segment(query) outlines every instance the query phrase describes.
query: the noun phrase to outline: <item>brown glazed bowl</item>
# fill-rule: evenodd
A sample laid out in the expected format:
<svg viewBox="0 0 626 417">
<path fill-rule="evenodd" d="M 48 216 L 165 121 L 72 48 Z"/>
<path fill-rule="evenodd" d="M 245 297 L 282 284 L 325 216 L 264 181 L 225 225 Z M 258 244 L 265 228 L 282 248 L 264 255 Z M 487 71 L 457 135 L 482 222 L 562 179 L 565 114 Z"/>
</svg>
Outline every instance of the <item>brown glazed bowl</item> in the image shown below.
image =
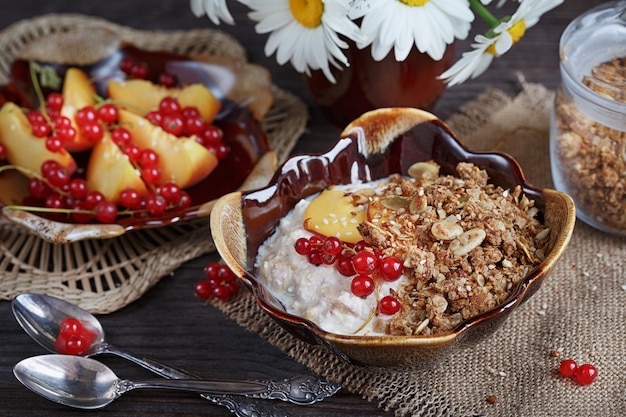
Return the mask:
<svg viewBox="0 0 626 417">
<path fill-rule="evenodd" d="M 308 343 L 325 345 L 351 363 L 374 366 L 404 367 L 422 364 L 444 352 L 469 345 L 486 337 L 500 326 L 514 309 L 530 297 L 540 286 L 543 280 L 553 269 L 569 243 L 575 222 L 575 209 L 571 198 L 566 194 L 550 189 L 538 189 L 527 183 L 518 163 L 507 155 L 496 153 L 473 153 L 457 140 L 444 123 L 433 115 L 417 109 L 395 108 L 376 110 L 366 113 L 346 127 L 336 145 L 325 154 L 295 156 L 285 162 L 277 171 L 267 187 L 254 191 L 230 193 L 219 199 L 211 214 L 211 231 L 218 251 L 227 264 L 251 290 L 261 308 L 288 331 Z M 273 232 L 280 219 L 288 213 L 299 200 L 318 192 L 331 185 L 368 180 L 367 175 L 373 180 L 395 173 L 407 174 L 407 169 L 415 162 L 433 160 L 440 165 L 442 174 L 453 174 L 457 163 L 461 161 L 471 162 L 488 172 L 492 183 L 510 188 L 521 185 L 525 194 L 534 200 L 546 225 L 551 229 L 545 258 L 520 284 L 505 303 L 486 313 L 464 321 L 449 333 L 426 336 L 362 336 L 333 334 L 320 329 L 316 324 L 287 312 L 281 304 L 258 280 L 254 266 L 258 249 Z"/>
</svg>

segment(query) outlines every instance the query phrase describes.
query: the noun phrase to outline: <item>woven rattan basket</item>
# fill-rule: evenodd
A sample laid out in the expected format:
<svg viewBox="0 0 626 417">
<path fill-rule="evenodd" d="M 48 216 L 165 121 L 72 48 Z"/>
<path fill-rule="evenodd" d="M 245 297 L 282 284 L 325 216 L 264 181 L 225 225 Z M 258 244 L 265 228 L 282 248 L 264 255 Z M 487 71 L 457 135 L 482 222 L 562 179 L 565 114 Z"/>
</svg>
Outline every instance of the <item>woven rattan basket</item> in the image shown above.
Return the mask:
<svg viewBox="0 0 626 417">
<path fill-rule="evenodd" d="M 161 278 L 169 274 L 184 262 L 214 250 L 206 217 L 164 227 L 138 230 L 114 238 L 87 240 L 65 244 L 49 243 L 6 221 L 0 220 L 0 297 L 9 300 L 19 293 L 30 292 L 45 293 L 68 300 L 94 313 L 107 313 L 115 311 L 140 297 Z M 245 50 L 235 39 L 220 31 L 209 29 L 170 31 L 143 31 L 115 24 L 99 18 L 72 14 L 51 14 L 15 23 L 0 33 L 0 84 L 8 82 L 11 62 L 33 42 L 43 37 L 85 28 L 110 30 L 122 39 L 144 49 L 167 51 L 185 54 L 204 54 L 230 57 L 242 61 L 246 60 Z M 262 126 L 267 133 L 270 147 L 276 152 L 279 162 L 286 158 L 304 129 L 307 117 L 305 104 L 293 95 L 272 85 L 273 103 L 263 118 Z"/>
</svg>

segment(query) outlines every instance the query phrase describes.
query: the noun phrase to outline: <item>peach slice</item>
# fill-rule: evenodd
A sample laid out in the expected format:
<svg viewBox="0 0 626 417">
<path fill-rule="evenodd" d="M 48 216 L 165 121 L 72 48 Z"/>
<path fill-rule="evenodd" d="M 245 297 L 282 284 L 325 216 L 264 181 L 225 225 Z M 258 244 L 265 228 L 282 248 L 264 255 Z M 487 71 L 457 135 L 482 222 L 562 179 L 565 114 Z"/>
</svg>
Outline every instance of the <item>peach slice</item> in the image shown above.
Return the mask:
<svg viewBox="0 0 626 417">
<path fill-rule="evenodd" d="M 57 152 L 53 152 L 47 149 L 45 143 L 45 139 L 37 137 L 32 134 L 32 127 L 22 109 L 12 102 L 6 102 L 0 110 L 0 142 L 6 147 L 6 158 L 10 164 L 21 167 L 39 174 L 44 161 L 54 160 L 67 169 L 68 173 L 72 174 L 77 168 L 76 162 L 70 153 L 64 149 Z"/>
<path fill-rule="evenodd" d="M 204 120 L 210 123 L 214 120 L 221 107 L 221 103 L 211 92 L 208 88 L 201 84 L 191 84 L 178 88 L 168 88 L 153 83 L 147 80 L 137 79 L 118 81 L 113 80 L 108 83 L 107 88 L 107 93 L 110 98 L 129 110 L 141 115 L 145 115 L 150 111 L 158 109 L 159 103 L 163 98 L 170 96 L 178 99 L 181 107 L 193 106 L 197 108 Z"/>
<path fill-rule="evenodd" d="M 159 166 L 161 170 L 161 177 L 159 183 L 173 182 L 182 188 L 191 186 L 207 177 L 218 164 L 218 159 L 214 154 L 196 141 L 194 137 L 176 137 L 142 117 L 129 111 L 121 109 L 119 113 L 119 121 L 130 131 L 133 143 L 141 149 L 151 149 L 159 156 Z"/>
<path fill-rule="evenodd" d="M 355 206 L 351 194 L 335 189 L 326 189 L 310 202 L 305 211 L 305 215 L 304 228 L 312 232 L 326 236 L 334 236 L 347 243 L 356 243 L 362 239 L 357 227 L 361 222 L 367 220 L 367 214 L 364 208 L 359 206 Z"/>
<path fill-rule="evenodd" d="M 91 148 L 95 143 L 83 137 L 77 124 L 75 118 L 77 111 L 87 106 L 92 106 L 96 104 L 96 91 L 87 74 L 79 68 L 71 67 L 66 70 L 62 89 L 63 103 L 61 110 L 61 115 L 69 118 L 73 126 L 76 130 L 76 135 L 73 141 L 64 143 L 64 147 L 71 152 L 83 151 Z"/>
<path fill-rule="evenodd" d="M 121 192 L 125 189 L 129 188 L 133 188 L 143 197 L 148 195 L 149 191 L 141 176 L 141 172 L 132 164 L 128 158 L 111 138 L 109 132 L 105 132 L 103 138 L 95 144 L 92 150 L 86 173 L 86 178 L 88 189 L 100 191 L 104 195 L 106 199 L 114 203 L 118 203 Z"/>
</svg>

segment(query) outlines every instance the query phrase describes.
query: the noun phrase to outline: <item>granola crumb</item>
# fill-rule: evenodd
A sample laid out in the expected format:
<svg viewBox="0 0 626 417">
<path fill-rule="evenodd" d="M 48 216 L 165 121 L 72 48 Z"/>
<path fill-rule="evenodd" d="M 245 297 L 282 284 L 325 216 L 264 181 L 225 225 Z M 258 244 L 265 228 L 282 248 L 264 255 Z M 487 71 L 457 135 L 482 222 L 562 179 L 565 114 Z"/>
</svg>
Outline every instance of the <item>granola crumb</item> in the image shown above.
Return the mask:
<svg viewBox="0 0 626 417">
<path fill-rule="evenodd" d="M 496 395 L 491 395 L 487 396 L 486 400 L 489 404 L 493 404 L 497 403 L 498 399 Z"/>
</svg>

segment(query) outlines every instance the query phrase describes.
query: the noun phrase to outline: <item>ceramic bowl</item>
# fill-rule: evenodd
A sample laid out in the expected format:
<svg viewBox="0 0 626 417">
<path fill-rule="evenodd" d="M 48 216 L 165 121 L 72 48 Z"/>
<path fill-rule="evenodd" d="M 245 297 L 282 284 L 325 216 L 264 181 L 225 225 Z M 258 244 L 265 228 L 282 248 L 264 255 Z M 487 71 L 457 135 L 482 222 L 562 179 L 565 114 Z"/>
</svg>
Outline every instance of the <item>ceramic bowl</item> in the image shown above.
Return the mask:
<svg viewBox="0 0 626 417">
<path fill-rule="evenodd" d="M 509 156 L 498 153 L 475 153 L 467 149 L 454 135 L 443 122 L 431 114 L 420 110 L 405 108 L 376 110 L 366 113 L 346 127 L 335 146 L 325 154 L 295 156 L 285 162 L 277 171 L 267 187 L 255 191 L 230 193 L 218 200 L 211 215 L 211 229 L 217 249 L 226 263 L 251 290 L 260 307 L 292 334 L 309 343 L 326 345 L 343 358 L 354 363 L 376 366 L 404 367 L 420 364 L 452 348 L 463 347 L 487 337 L 502 324 L 512 311 L 537 291 L 545 277 L 552 271 L 568 245 L 575 224 L 575 210 L 571 198 L 566 194 L 550 189 L 539 189 L 527 183 L 518 163 Z M 415 162 L 433 160 L 440 165 L 442 174 L 455 173 L 454 168 L 459 161 L 471 162 L 488 172 L 492 183 L 508 188 L 520 185 L 526 195 L 533 199 L 550 233 L 545 259 L 524 278 L 506 302 L 492 310 L 463 322 L 448 333 L 425 336 L 366 336 L 334 334 L 323 330 L 314 323 L 289 313 L 273 295 L 261 284 L 254 266 L 259 247 L 272 234 L 280 219 L 288 213 L 299 200 L 318 192 L 333 184 L 343 184 L 366 179 L 366 175 L 371 175 L 371 179 L 383 178 L 394 173 L 407 174 L 407 169 Z"/>
</svg>

